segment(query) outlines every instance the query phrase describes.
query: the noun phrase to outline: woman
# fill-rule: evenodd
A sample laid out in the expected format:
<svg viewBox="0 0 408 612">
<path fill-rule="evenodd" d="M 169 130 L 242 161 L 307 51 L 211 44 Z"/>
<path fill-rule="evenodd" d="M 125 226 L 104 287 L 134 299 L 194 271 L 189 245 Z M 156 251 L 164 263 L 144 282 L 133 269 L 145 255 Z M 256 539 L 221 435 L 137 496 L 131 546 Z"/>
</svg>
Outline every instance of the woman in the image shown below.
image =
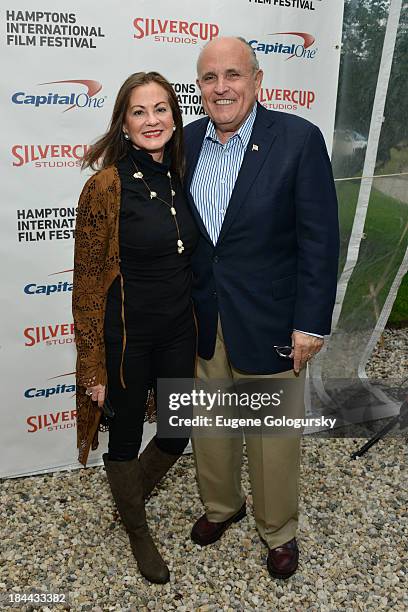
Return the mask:
<svg viewBox="0 0 408 612">
<path fill-rule="evenodd" d="M 182 118 L 175 94 L 169 82 L 156 72 L 132 74 L 124 83 L 117 96 L 109 129 L 89 150 L 83 160 L 83 168 L 102 168 L 88 180 L 80 196 L 76 227 L 73 308 L 77 349 L 77 416 L 79 459 L 85 466 L 90 446 L 97 448 L 97 433 L 104 403 L 109 400 L 109 451 L 103 458 L 114 500 L 129 535 L 132 550 L 142 574 L 152 582 L 163 583 L 169 581 L 169 571 L 151 537 L 146 522 L 144 500 L 182 453 L 189 439 L 153 439 L 139 457 L 148 391 L 158 378 L 190 378 L 194 376 L 196 332 L 190 296 L 191 280 L 190 257 L 197 240 L 197 232 L 182 192 L 183 156 Z"/>
</svg>

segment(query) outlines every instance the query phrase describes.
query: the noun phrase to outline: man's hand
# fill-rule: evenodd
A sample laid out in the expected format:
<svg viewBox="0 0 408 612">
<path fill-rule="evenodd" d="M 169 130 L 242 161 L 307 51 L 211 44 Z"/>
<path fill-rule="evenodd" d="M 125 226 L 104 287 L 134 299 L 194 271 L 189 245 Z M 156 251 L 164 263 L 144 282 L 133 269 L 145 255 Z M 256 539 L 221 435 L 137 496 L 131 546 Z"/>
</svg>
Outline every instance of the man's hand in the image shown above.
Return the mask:
<svg viewBox="0 0 408 612">
<path fill-rule="evenodd" d="M 293 349 L 291 355 L 294 361 L 294 371 L 297 375 L 299 372 L 313 356 L 319 352 L 323 345 L 324 341 L 323 339 L 296 331 L 292 332 L 292 343 Z"/>
<path fill-rule="evenodd" d="M 90 396 L 92 400 L 93 401 L 97 401 L 99 407 L 102 408 L 103 405 L 105 400 L 105 386 L 100 384 L 97 385 L 92 387 L 88 387 L 86 390 L 86 395 Z"/>
</svg>

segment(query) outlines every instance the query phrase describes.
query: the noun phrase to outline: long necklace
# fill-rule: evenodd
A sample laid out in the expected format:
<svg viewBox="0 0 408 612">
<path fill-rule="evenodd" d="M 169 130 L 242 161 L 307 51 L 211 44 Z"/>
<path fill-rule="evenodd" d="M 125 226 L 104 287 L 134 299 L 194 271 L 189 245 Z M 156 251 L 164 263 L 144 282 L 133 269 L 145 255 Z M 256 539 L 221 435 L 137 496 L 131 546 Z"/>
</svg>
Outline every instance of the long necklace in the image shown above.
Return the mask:
<svg viewBox="0 0 408 612">
<path fill-rule="evenodd" d="M 164 200 L 158 196 L 157 192 L 151 190 L 149 186 L 145 180 L 142 173 L 137 166 L 132 157 L 131 160 L 136 170 L 136 171 L 133 175 L 134 178 L 142 181 L 149 193 L 151 199 L 155 198 L 164 204 L 169 208 L 170 212 L 175 223 L 178 238 L 177 241 L 177 250 L 179 254 L 182 254 L 184 250 L 184 245 L 181 239 L 179 227 L 176 215 L 178 215 L 174 206 L 174 196 L 176 195 L 172 185 L 172 179 L 170 171 L 166 172 L 169 179 L 171 196 L 171 204 Z"/>
</svg>

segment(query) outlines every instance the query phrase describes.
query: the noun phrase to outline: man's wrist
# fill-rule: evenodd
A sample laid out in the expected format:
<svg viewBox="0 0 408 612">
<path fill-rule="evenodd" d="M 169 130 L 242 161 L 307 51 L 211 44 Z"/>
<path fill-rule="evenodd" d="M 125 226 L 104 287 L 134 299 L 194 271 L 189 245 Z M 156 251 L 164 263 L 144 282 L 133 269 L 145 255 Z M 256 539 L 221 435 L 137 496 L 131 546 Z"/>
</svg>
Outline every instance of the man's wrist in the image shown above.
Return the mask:
<svg viewBox="0 0 408 612">
<path fill-rule="evenodd" d="M 324 336 L 315 333 L 303 331 L 303 330 L 294 329 L 293 331 L 296 332 L 302 333 L 306 335 L 307 335 L 321 339 L 324 339 Z"/>
</svg>

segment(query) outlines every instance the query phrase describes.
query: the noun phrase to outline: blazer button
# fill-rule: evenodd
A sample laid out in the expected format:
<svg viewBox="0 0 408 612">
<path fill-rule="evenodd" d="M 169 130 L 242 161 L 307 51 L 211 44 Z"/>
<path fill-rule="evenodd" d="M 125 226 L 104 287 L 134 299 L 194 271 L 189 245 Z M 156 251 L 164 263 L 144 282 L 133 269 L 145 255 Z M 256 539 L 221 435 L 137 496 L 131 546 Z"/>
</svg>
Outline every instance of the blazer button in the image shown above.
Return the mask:
<svg viewBox="0 0 408 612">
<path fill-rule="evenodd" d="M 213 297 L 216 298 L 217 297 L 217 293 L 214 289 L 213 293 Z"/>
<path fill-rule="evenodd" d="M 213 263 L 217 263 L 219 262 L 219 258 L 216 254 L 213 258 Z"/>
</svg>

